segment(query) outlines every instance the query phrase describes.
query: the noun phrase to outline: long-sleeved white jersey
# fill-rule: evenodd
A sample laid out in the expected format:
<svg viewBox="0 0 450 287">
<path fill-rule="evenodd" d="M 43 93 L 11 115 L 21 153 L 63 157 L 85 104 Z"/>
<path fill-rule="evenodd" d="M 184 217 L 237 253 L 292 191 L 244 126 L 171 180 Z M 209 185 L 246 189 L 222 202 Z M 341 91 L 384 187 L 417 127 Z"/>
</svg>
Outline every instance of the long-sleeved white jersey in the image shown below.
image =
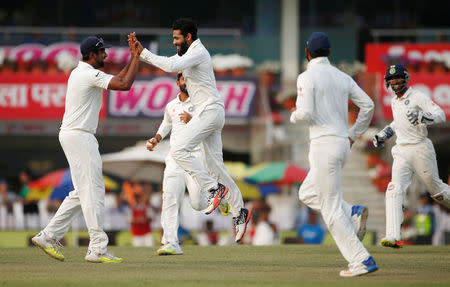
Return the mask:
<svg viewBox="0 0 450 287">
<path fill-rule="evenodd" d="M 179 93 L 176 98 L 171 101 L 166 105 L 163 120 L 159 127 L 157 132 L 162 138 L 166 137 L 171 132 L 170 143 L 172 147 L 175 143 L 175 141 L 184 140 L 179 138 L 178 134 L 179 134 L 181 130 L 185 128 L 186 124 L 180 120 L 180 114 L 186 111 L 187 112 L 192 115 L 195 109 L 189 96 L 184 102 L 179 99 Z M 199 145 L 194 151 L 200 150 Z"/>
<path fill-rule="evenodd" d="M 391 128 L 394 130 L 397 137 L 396 142 L 398 144 L 413 144 L 418 143 L 425 139 L 428 134 L 427 129 L 425 124 L 419 124 L 415 126 L 408 121 L 407 114 L 408 110 L 418 110 L 432 114 L 435 123 L 445 122 L 446 119 L 444 111 L 428 97 L 428 96 L 416 89 L 409 87 L 405 94 L 401 97 L 394 96 L 391 102 L 391 106 L 394 120 L 390 124 Z"/>
<path fill-rule="evenodd" d="M 176 55 L 169 57 L 159 56 L 152 53 L 145 48 L 140 55 L 140 59 L 157 67 L 167 72 L 175 72 L 182 71 L 190 98 L 192 103 L 196 108 L 196 112 L 200 112 L 202 108 L 209 104 L 216 103 L 220 104 L 224 107 L 224 101 L 217 89 L 210 55 L 198 38 L 189 47 L 186 53 L 182 56 Z"/>
<path fill-rule="evenodd" d="M 370 123 L 374 110 L 374 103 L 370 98 L 355 82 L 350 76 L 331 65 L 327 57 L 318 57 L 313 59 L 309 62 L 306 70 L 298 76 L 297 83 L 297 92 L 296 109 L 291 115 L 290 119 L 292 123 L 299 121 L 308 121 L 310 126 L 310 139 L 314 139 L 323 136 L 349 137 L 355 141 L 365 131 Z M 351 99 L 360 109 L 356 122 L 351 128 L 348 128 L 348 100 Z"/>
</svg>

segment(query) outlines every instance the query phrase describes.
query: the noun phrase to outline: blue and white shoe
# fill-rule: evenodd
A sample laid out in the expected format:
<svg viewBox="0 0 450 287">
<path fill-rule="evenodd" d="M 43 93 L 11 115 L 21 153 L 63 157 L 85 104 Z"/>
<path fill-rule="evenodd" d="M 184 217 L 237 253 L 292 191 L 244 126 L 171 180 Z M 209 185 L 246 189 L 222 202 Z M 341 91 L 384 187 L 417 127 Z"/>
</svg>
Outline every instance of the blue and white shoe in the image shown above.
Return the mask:
<svg viewBox="0 0 450 287">
<path fill-rule="evenodd" d="M 378 268 L 374 259 L 371 255 L 367 260 L 363 261 L 358 267 L 353 270 L 344 270 L 340 272 L 340 276 L 343 277 L 353 277 L 362 275 L 370 273 L 375 271 L 379 269 Z"/>
<path fill-rule="evenodd" d="M 355 227 L 355 231 L 359 240 L 362 241 L 366 233 L 366 226 L 368 215 L 368 208 L 364 206 L 354 205 L 352 208 L 351 218 L 353 226 Z"/>
</svg>

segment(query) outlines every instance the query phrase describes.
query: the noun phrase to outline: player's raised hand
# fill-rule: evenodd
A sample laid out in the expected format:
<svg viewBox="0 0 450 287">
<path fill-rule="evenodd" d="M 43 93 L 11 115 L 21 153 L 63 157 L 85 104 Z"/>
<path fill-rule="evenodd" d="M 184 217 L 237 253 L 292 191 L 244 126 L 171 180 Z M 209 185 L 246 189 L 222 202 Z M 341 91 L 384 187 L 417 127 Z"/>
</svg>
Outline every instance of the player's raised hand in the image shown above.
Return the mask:
<svg viewBox="0 0 450 287">
<path fill-rule="evenodd" d="M 140 44 L 136 43 L 135 32 L 128 34 L 128 43 L 130 50 L 131 54 L 134 56 L 139 56 L 142 51 L 139 47 Z"/>
<path fill-rule="evenodd" d="M 143 48 L 143 47 L 136 37 L 136 33 L 135 32 L 128 34 L 128 40 L 130 48 L 131 50 L 131 46 L 135 46 L 134 47 L 139 55 L 142 52 Z"/>
</svg>

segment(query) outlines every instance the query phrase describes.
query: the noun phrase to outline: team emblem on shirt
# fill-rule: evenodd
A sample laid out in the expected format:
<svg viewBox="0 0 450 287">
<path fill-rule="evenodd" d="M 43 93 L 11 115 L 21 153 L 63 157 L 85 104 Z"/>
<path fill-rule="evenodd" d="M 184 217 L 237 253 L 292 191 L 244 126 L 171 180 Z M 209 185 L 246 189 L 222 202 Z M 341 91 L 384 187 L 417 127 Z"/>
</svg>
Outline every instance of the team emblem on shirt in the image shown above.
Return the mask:
<svg viewBox="0 0 450 287">
<path fill-rule="evenodd" d="M 395 67 L 391 67 L 389 71 L 390 74 L 394 74 L 396 71 Z"/>
</svg>

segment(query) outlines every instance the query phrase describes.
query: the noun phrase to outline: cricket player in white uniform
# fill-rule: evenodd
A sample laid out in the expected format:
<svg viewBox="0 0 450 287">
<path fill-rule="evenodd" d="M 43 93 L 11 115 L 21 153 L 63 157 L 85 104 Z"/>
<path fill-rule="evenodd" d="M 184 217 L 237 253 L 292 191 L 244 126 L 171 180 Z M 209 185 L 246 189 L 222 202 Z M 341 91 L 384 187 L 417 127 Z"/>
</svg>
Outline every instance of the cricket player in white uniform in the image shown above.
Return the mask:
<svg viewBox="0 0 450 287">
<path fill-rule="evenodd" d="M 135 49 L 135 45 L 130 45 L 131 59 L 118 75 L 112 76 L 97 69 L 104 67 L 104 61 L 107 56 L 105 48 L 112 47 L 104 43 L 103 39 L 95 36 L 89 36 L 82 41 L 80 48 L 83 58 L 72 72 L 68 80 L 65 104 L 65 111 L 59 135 L 59 140 L 68 161 L 74 188 L 64 200 L 57 212 L 50 222 L 39 234 L 32 238 L 32 242 L 53 258 L 63 261 L 65 257 L 61 252 L 59 240 L 65 235 L 74 219 L 82 212 L 84 216 L 90 237 L 90 241 L 85 260 L 89 262 L 100 263 L 117 263 L 122 262 L 122 258 L 115 257 L 107 251 L 108 238 L 103 229 L 105 206 L 104 200 L 105 190 L 102 174 L 102 163 L 95 134 L 98 123 L 104 89 L 123 90 L 129 90 L 138 71 L 140 50 Z"/>
<path fill-rule="evenodd" d="M 364 237 L 367 214 L 367 208 L 360 206 L 351 206 L 343 200 L 341 186 L 341 173 L 350 151 L 351 144 L 367 129 L 374 111 L 374 104 L 365 92 L 361 90 L 351 77 L 331 65 L 328 59 L 330 51 L 330 42 L 326 34 L 319 32 L 314 32 L 308 39 L 305 53 L 309 61 L 306 71 L 300 74 L 297 80 L 297 96 L 296 105 L 290 117 L 291 122 L 308 121 L 310 128 L 310 150 L 309 154 L 310 170 L 299 191 L 299 198 L 307 206 L 321 213 L 328 229 L 345 259 L 349 262 L 349 269 L 340 272 L 340 276 L 351 277 L 365 274 L 379 269 L 373 258 L 364 247 L 360 240 Z M 357 120 L 352 127 L 348 130 L 348 102 L 350 98 L 360 109 Z"/>
<path fill-rule="evenodd" d="M 167 72 L 173 72 L 182 71 L 194 109 L 192 119 L 180 133 L 179 138 L 171 148 L 171 154 L 178 165 L 191 175 L 199 186 L 201 191 L 207 193 L 209 197 L 209 206 L 205 211 L 208 215 L 218 206 L 224 197 L 230 206 L 236 231 L 235 241 L 240 242 L 245 234 L 246 228 L 251 216 L 251 211 L 244 208 L 242 196 L 240 191 L 226 169 L 223 160 L 221 134 L 225 121 L 224 101 L 217 89 L 210 55 L 197 36 L 197 24 L 189 19 L 178 19 L 173 24 L 173 43 L 177 48 L 177 55 L 170 57 L 158 56 L 143 48 L 133 34 L 131 38 L 139 49 L 143 49 L 140 59 Z M 201 143 L 206 164 L 206 166 L 190 152 Z"/>
<path fill-rule="evenodd" d="M 387 188 L 386 195 L 386 237 L 381 240 L 381 246 L 396 248 L 400 247 L 400 234 L 403 217 L 402 205 L 406 191 L 411 182 L 412 173 L 416 173 L 421 179 L 434 200 L 450 209 L 450 187 L 439 178 L 435 151 L 432 143 L 427 137 L 427 125 L 445 122 L 445 114 L 442 109 L 431 100 L 428 96 L 417 90 L 407 86 L 410 76 L 405 67 L 400 64 L 388 66 L 385 77 L 386 85 L 395 95 L 392 99 L 391 104 L 393 115 L 393 121 L 375 136 L 373 140 L 375 146 L 384 146 L 386 140 L 396 134 L 396 143 L 391 152 L 393 157 L 392 178 Z"/>
<path fill-rule="evenodd" d="M 204 193 L 200 192 L 199 187 L 190 175 L 185 172 L 175 161 L 169 152 L 165 161 L 166 167 L 164 172 L 163 187 L 163 197 L 161 217 L 161 223 L 163 230 L 162 242 L 163 246 L 157 250 L 157 255 L 179 255 L 184 253 L 179 245 L 177 233 L 179 225 L 179 210 L 184 197 L 185 189 L 188 189 L 192 208 L 196 210 L 201 211 L 208 207 L 207 198 Z M 171 146 L 174 145 L 176 140 L 180 140 L 179 135 L 180 131 L 184 129 L 192 117 L 191 115 L 194 111 L 194 107 L 191 102 L 186 87 L 182 73 L 180 71 L 177 76 L 177 84 L 180 89 L 180 92 L 175 99 L 168 103 L 165 109 L 163 120 L 154 138 L 157 141 L 152 145 L 153 140 L 151 138 L 147 144 L 148 150 L 152 151 L 162 139 L 171 133 L 170 142 Z M 199 145 L 191 153 L 203 162 L 203 155 Z M 222 206 L 225 200 L 222 199 L 220 208 L 224 208 L 223 213 L 226 213 L 226 206 Z"/>
</svg>

